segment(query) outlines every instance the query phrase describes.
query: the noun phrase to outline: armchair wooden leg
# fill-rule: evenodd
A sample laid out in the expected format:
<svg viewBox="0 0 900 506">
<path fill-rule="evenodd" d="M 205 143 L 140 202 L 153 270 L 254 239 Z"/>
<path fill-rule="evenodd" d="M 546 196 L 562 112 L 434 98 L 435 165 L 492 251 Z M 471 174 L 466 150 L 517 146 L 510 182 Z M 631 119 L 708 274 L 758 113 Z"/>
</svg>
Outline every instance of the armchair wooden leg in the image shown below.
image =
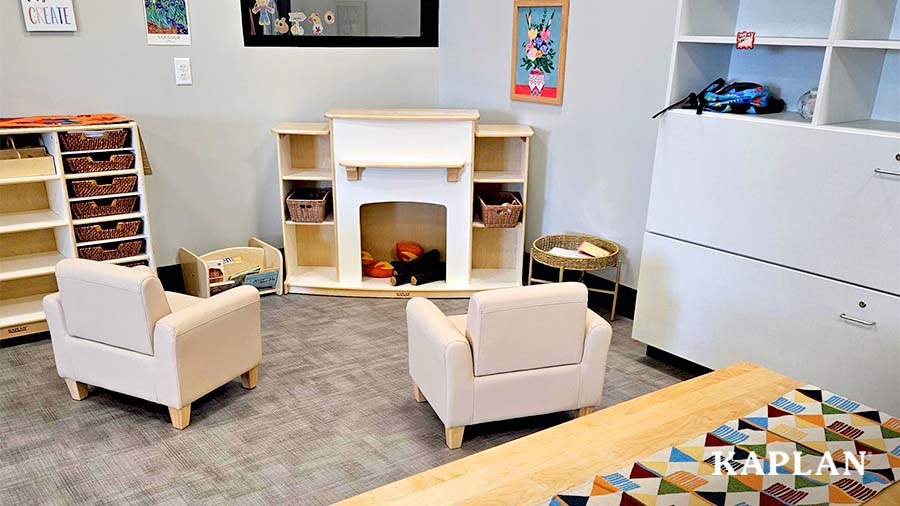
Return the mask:
<svg viewBox="0 0 900 506">
<path fill-rule="evenodd" d="M 173 427 L 179 430 L 183 430 L 190 424 L 191 404 L 189 404 L 179 409 L 171 407 L 168 408 Z"/>
<path fill-rule="evenodd" d="M 446 443 L 449 449 L 456 449 L 460 448 L 462 443 L 465 427 L 466 426 L 460 426 L 458 427 L 445 427 L 445 433 Z"/>
<path fill-rule="evenodd" d="M 65 379 L 65 382 L 68 388 L 70 395 L 73 399 L 78 401 L 82 400 L 88 396 L 88 392 L 87 385 L 70 379 Z"/>
<path fill-rule="evenodd" d="M 415 401 L 420 403 L 422 402 L 426 402 L 426 399 L 424 395 L 419 388 L 414 382 L 413 384 L 413 392 Z"/>
<path fill-rule="evenodd" d="M 248 389 L 252 389 L 256 388 L 258 381 L 258 365 L 245 373 L 241 375 L 241 380 L 243 388 Z"/>
<path fill-rule="evenodd" d="M 591 414 L 595 411 L 596 407 L 586 407 L 578 409 L 577 413 L 577 417 L 580 418 Z"/>
</svg>

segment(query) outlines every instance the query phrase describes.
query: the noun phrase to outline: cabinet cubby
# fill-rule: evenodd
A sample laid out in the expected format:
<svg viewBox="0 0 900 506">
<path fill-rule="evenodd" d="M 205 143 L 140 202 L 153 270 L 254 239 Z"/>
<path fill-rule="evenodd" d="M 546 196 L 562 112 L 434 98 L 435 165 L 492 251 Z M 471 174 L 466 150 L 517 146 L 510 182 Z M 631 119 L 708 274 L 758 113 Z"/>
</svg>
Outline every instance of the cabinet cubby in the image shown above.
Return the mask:
<svg viewBox="0 0 900 506">
<path fill-rule="evenodd" d="M 753 116 L 728 114 L 716 115 L 737 121 L 786 122 L 813 127 L 836 128 L 893 135 L 900 135 L 900 59 L 900 0 L 681 0 L 679 24 L 673 50 L 673 60 L 668 101 L 673 103 L 720 77 L 733 81 L 749 81 L 765 85 L 786 102 L 786 111 L 779 114 Z M 819 90 L 814 117 L 810 121 L 798 115 L 798 98 L 813 87 Z M 751 50 L 736 50 L 735 33 L 742 30 L 757 32 L 756 47 Z M 685 110 L 674 110 L 673 114 L 694 114 Z"/>
<path fill-rule="evenodd" d="M 738 31 L 747 30 L 754 31 L 761 37 L 818 38 L 824 39 L 829 36 L 834 10 L 835 0 L 684 0 L 680 35 L 709 36 L 729 36 L 733 38 Z"/>
<path fill-rule="evenodd" d="M 825 101 L 820 112 L 822 124 L 841 127 L 890 132 L 900 134 L 900 61 L 900 50 L 869 49 L 863 48 L 834 48 L 823 97 Z"/>
</svg>

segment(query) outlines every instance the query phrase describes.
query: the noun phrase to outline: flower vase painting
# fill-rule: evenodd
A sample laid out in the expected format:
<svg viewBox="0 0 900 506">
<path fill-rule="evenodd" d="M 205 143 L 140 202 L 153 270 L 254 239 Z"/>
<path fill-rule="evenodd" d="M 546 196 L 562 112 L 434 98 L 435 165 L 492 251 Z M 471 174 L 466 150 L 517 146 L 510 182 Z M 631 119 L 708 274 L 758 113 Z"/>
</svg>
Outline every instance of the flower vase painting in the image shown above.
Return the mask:
<svg viewBox="0 0 900 506">
<path fill-rule="evenodd" d="M 515 0 L 514 5 L 514 17 L 511 98 L 517 100 L 561 105 L 563 97 L 565 62 L 568 20 L 568 0 Z"/>
</svg>

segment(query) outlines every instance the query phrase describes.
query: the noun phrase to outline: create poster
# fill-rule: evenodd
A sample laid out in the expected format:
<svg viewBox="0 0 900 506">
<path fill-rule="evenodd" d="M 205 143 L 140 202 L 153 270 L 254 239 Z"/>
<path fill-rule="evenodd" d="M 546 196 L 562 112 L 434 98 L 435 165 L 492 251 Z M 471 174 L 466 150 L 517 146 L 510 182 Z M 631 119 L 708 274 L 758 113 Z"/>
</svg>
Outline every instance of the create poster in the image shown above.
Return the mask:
<svg viewBox="0 0 900 506">
<path fill-rule="evenodd" d="M 64 31 L 77 31 L 76 19 L 72 0 L 21 0 L 23 14 L 26 30 L 30 32 L 49 31 L 53 32 Z"/>
<path fill-rule="evenodd" d="M 187 0 L 144 0 L 144 6 L 148 45 L 191 45 L 191 39 Z"/>
</svg>

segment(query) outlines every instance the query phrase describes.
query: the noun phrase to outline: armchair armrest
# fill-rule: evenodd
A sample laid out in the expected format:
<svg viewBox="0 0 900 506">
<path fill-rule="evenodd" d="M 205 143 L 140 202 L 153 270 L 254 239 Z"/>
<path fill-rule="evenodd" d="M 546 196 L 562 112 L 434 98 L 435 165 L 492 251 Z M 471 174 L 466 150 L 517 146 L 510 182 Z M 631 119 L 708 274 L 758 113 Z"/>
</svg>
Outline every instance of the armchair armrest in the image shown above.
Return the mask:
<svg viewBox="0 0 900 506">
<path fill-rule="evenodd" d="M 469 425 L 473 418 L 474 384 L 473 360 L 470 344 L 436 305 L 424 298 L 413 298 L 407 305 L 407 316 L 409 351 L 409 368 L 411 377 L 422 392 L 446 427 L 455 427 Z"/>
<path fill-rule="evenodd" d="M 607 359 L 612 335 L 612 328 L 607 321 L 588 308 L 585 325 L 585 340 L 581 368 L 581 385 L 579 395 L 578 408 L 598 406 L 601 401 L 605 379 Z"/>
<path fill-rule="evenodd" d="M 159 363 L 157 370 L 157 394 L 161 403 L 177 408 L 182 407 L 258 365 L 261 357 L 261 334 L 258 290 L 243 285 L 170 314 L 157 322 L 154 333 L 154 353 Z"/>
</svg>

